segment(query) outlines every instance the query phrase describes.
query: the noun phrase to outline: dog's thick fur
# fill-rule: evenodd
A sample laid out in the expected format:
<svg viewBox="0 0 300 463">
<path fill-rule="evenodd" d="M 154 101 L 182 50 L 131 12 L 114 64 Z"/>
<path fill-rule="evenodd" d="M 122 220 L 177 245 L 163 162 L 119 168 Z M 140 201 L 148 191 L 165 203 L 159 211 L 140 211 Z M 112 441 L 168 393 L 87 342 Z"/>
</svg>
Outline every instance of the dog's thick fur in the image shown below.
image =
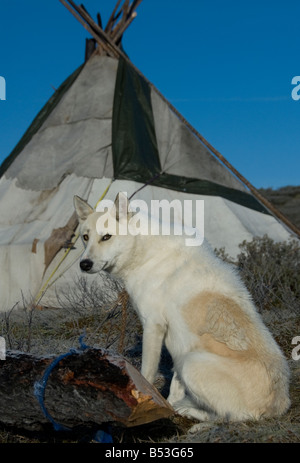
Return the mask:
<svg viewBox="0 0 300 463">
<path fill-rule="evenodd" d="M 289 370 L 283 355 L 259 316 L 248 292 L 234 269 L 216 257 L 205 243 L 197 247 L 185 247 L 183 237 L 141 235 L 133 236 L 107 235 L 108 229 L 96 230 L 96 223 L 101 213 L 95 211 L 84 201 L 75 195 L 74 202 L 86 248 L 81 259 L 82 270 L 92 273 L 107 270 L 123 281 L 140 318 L 143 328 L 142 374 L 151 383 L 155 381 L 163 341 L 172 357 L 174 369 L 168 400 L 175 410 L 179 413 L 202 421 L 220 417 L 236 421 L 281 415 L 288 409 L 290 403 L 288 390 Z M 112 211 L 118 224 L 128 220 L 127 209 L 119 210 L 117 200 Z"/>
</svg>

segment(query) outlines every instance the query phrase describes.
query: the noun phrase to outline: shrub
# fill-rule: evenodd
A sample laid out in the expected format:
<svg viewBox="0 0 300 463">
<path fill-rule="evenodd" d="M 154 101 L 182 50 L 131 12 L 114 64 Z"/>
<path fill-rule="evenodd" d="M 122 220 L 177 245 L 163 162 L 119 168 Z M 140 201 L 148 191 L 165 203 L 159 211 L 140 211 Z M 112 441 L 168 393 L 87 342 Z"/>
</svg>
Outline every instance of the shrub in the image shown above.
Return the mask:
<svg viewBox="0 0 300 463">
<path fill-rule="evenodd" d="M 243 241 L 239 246 L 241 251 L 234 263 L 225 253 L 224 249 L 216 250 L 217 254 L 225 260 L 235 264 L 239 269 L 241 276 L 250 292 L 259 311 L 268 310 L 288 305 L 289 309 L 293 311 L 298 310 L 300 295 L 300 250 L 299 241 L 295 240 L 275 243 L 272 239 L 265 235 L 262 238 L 256 237 L 250 242 Z"/>
</svg>

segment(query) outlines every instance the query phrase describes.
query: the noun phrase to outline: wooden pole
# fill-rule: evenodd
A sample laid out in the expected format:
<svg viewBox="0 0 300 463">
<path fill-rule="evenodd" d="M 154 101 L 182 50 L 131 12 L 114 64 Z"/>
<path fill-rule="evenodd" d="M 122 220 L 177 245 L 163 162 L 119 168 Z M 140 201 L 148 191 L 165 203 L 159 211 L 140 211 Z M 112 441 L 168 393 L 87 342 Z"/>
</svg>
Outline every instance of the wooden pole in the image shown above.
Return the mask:
<svg viewBox="0 0 300 463">
<path fill-rule="evenodd" d="M 70 7 L 65 0 L 59 0 L 71 13 L 83 26 L 95 39 L 98 44 L 99 45 L 105 47 L 107 52 L 112 56 L 117 57 L 118 57 L 118 53 L 112 48 L 114 47 L 109 46 L 109 43 L 103 42 L 88 23 L 78 14 Z M 96 25 L 95 23 L 96 27 L 100 27 Z M 76 9 L 78 8 L 77 6 Z"/>
<path fill-rule="evenodd" d="M 119 33 L 120 29 L 122 29 L 124 24 L 126 21 L 128 12 L 129 4 L 129 0 L 125 0 L 125 1 L 121 10 L 122 16 L 118 24 L 113 28 L 111 28 L 111 32 L 110 34 L 111 38 L 117 34 Z"/>
<path fill-rule="evenodd" d="M 104 30 L 107 34 L 109 32 L 111 28 L 115 21 L 115 15 L 120 5 L 122 0 L 118 0 L 112 13 L 110 17 Z"/>
<path fill-rule="evenodd" d="M 83 21 L 81 17 L 69 6 L 65 0 L 59 0 L 71 13 L 83 26 L 94 38 L 98 44 L 99 45 L 101 46 L 102 44 L 101 40 L 99 38 L 89 26 L 85 21 Z"/>
<path fill-rule="evenodd" d="M 133 12 L 130 17 L 123 25 L 114 36 L 113 34 L 112 37 L 113 42 L 117 44 L 120 39 L 121 39 L 123 34 L 135 18 L 137 16 L 137 12 Z"/>
<path fill-rule="evenodd" d="M 125 21 L 129 12 L 130 2 L 130 0 L 125 0 L 122 8 L 123 13 L 122 20 L 124 20 Z"/>
<path fill-rule="evenodd" d="M 102 23 L 102 19 L 100 13 L 97 13 L 97 18 L 98 24 L 101 29 L 103 28 Z"/>
<path fill-rule="evenodd" d="M 133 12 L 133 11 L 137 9 L 137 8 L 140 4 L 143 1 L 141 0 L 134 0 L 130 8 L 129 13 L 129 17 Z"/>
<path fill-rule="evenodd" d="M 89 28 L 89 29 L 93 31 L 93 36 L 95 37 L 96 36 L 98 40 L 101 44 L 101 38 L 103 43 L 107 45 L 112 54 L 116 57 L 120 56 L 119 55 L 119 48 L 112 42 L 110 38 L 93 20 L 84 10 L 76 5 L 73 1 L 74 0 L 67 0 L 69 3 L 76 11 L 81 17 L 81 21 L 79 22 L 87 23 Z M 59 0 L 64 2 L 66 0 Z"/>
</svg>

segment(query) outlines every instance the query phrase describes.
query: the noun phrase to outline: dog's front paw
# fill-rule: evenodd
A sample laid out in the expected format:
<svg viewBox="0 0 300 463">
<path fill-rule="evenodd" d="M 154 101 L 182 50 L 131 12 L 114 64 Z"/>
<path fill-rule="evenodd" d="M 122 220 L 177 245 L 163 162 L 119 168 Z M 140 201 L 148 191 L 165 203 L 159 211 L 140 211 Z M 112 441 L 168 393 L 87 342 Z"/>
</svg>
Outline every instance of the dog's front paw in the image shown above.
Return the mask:
<svg viewBox="0 0 300 463">
<path fill-rule="evenodd" d="M 199 409 L 192 405 L 188 399 L 184 399 L 184 400 L 171 404 L 176 413 L 184 417 L 191 419 L 196 419 L 200 421 L 208 421 L 212 420 L 212 415 L 209 413 L 205 411 Z"/>
</svg>

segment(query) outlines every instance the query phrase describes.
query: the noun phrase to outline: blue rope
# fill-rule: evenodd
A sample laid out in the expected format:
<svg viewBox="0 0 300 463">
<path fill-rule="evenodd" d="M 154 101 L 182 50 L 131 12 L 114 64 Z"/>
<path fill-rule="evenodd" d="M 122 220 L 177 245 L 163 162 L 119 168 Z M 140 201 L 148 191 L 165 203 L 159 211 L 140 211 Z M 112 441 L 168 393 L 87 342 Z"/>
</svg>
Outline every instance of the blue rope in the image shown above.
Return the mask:
<svg viewBox="0 0 300 463">
<path fill-rule="evenodd" d="M 44 403 L 45 395 L 45 391 L 47 384 L 48 379 L 52 371 L 55 367 L 62 359 L 67 357 L 75 353 L 76 351 L 75 349 L 71 349 L 67 354 L 63 354 L 58 357 L 47 367 L 41 380 L 35 382 L 34 387 L 34 395 L 38 400 L 41 408 L 46 418 L 51 422 L 53 426 L 56 431 L 70 431 L 70 428 L 64 426 L 56 422 L 49 413 Z"/>
<path fill-rule="evenodd" d="M 80 348 L 76 349 L 73 348 L 68 352 L 57 357 L 46 369 L 43 376 L 40 380 L 35 382 L 34 387 L 34 394 L 38 401 L 45 417 L 51 422 L 53 426 L 56 431 L 71 431 L 72 429 L 65 426 L 55 421 L 48 411 L 46 407 L 44 402 L 45 398 L 45 391 L 49 377 L 52 371 L 59 362 L 63 359 L 69 356 L 82 351 L 89 348 L 83 341 L 85 334 L 84 332 L 79 338 L 79 342 Z M 111 435 L 103 430 L 100 430 L 96 432 L 94 440 L 101 443 L 109 443 L 113 442 Z"/>
<path fill-rule="evenodd" d="M 90 348 L 90 347 L 86 345 L 83 341 L 84 337 L 85 339 L 86 333 L 84 332 L 79 338 L 80 351 L 81 349 L 82 351 L 86 349 Z"/>
</svg>

